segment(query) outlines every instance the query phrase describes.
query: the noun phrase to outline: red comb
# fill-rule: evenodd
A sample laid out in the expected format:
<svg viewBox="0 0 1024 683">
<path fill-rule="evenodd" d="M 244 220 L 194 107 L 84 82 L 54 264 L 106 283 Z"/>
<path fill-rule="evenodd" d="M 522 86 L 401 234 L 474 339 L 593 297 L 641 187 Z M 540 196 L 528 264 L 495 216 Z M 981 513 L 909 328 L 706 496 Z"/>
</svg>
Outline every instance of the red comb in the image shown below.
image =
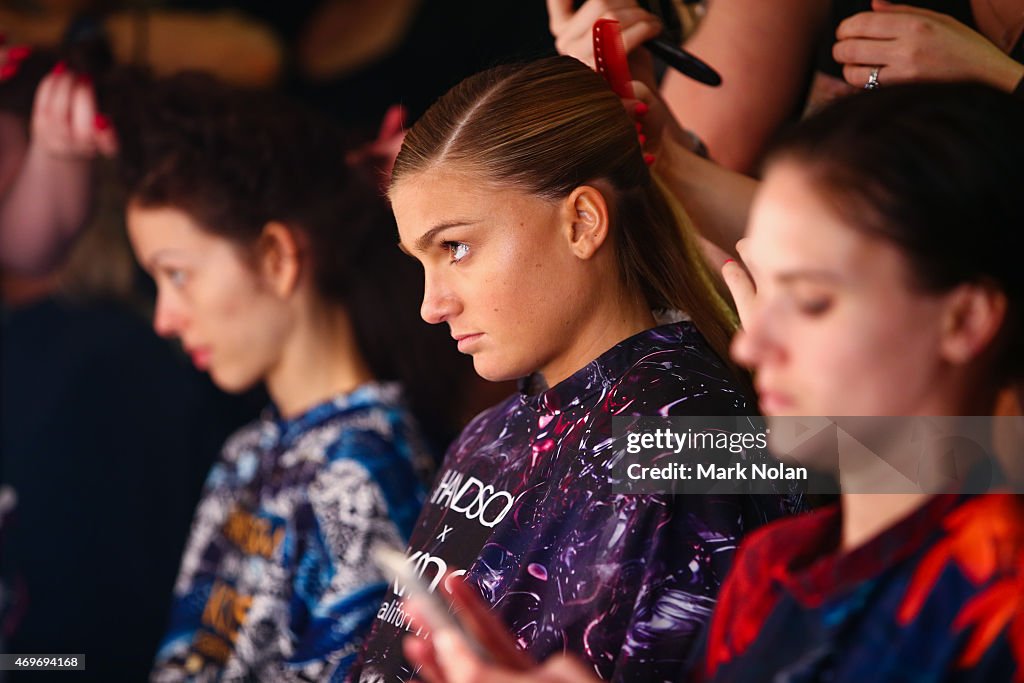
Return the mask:
<svg viewBox="0 0 1024 683">
<path fill-rule="evenodd" d="M 612 89 L 619 97 L 633 99 L 635 95 L 630 83 L 632 79 L 629 69 L 618 21 L 609 19 L 599 19 L 594 25 L 592 31 L 594 52 L 597 71 L 606 79 Z"/>
</svg>

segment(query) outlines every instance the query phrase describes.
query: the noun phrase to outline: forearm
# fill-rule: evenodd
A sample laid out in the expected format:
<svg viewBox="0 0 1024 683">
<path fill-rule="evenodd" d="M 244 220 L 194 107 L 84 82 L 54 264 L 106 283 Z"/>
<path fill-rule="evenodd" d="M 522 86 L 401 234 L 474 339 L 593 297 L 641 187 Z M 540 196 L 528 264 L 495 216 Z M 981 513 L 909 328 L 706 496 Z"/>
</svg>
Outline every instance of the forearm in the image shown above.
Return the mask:
<svg viewBox="0 0 1024 683">
<path fill-rule="evenodd" d="M 663 150 L 657 169 L 668 188 L 687 211 L 701 235 L 731 256 L 736 256 L 736 242 L 743 237 L 753 197 L 758 185 L 758 181 L 689 152 L 672 143 Z"/>
<path fill-rule="evenodd" d="M 0 266 L 21 272 L 40 273 L 53 267 L 89 220 L 92 209 L 94 174 L 92 160 L 79 157 L 57 157 L 35 145 L 31 145 L 18 175 L 0 205 Z"/>
<path fill-rule="evenodd" d="M 686 47 L 705 60 L 722 75 L 722 86 L 710 88 L 670 70 L 662 81 L 661 94 L 680 123 L 697 134 L 707 146 L 712 158 L 724 167 L 741 172 L 750 172 L 760 158 L 767 142 L 783 124 L 799 111 L 816 39 L 827 12 L 827 4 L 818 0 L 732 0 L 712 3 L 696 32 L 686 43 Z"/>
</svg>

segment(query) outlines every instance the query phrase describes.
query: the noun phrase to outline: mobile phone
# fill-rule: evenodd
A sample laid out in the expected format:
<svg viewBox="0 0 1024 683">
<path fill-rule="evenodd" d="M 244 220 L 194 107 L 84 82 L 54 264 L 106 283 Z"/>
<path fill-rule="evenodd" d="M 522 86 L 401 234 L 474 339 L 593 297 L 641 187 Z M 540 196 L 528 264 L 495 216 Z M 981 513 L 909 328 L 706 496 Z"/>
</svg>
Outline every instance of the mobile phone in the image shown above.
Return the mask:
<svg viewBox="0 0 1024 683">
<path fill-rule="evenodd" d="M 451 610 L 451 604 L 444 596 L 443 585 L 444 577 L 437 584 L 438 590 L 432 590 L 416 570 L 404 553 L 387 547 L 377 547 L 373 553 L 373 559 L 380 569 L 395 582 L 396 592 L 404 598 L 415 600 L 428 628 L 432 631 L 447 628 L 456 630 L 472 651 L 485 662 L 493 662 L 494 658 L 488 650 L 470 630 L 463 624 Z"/>
</svg>

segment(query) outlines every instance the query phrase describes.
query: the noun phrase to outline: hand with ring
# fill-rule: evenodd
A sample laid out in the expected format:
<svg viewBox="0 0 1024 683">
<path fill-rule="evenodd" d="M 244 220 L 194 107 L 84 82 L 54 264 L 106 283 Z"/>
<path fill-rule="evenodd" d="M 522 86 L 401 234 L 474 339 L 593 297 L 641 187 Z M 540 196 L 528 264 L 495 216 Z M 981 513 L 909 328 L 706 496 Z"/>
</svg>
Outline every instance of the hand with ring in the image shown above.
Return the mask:
<svg viewBox="0 0 1024 683">
<path fill-rule="evenodd" d="M 864 86 L 864 89 L 869 90 L 874 90 L 880 86 L 878 78 L 881 67 L 879 65 L 872 68 L 867 81 Z"/>
<path fill-rule="evenodd" d="M 872 0 L 872 11 L 859 13 L 843 21 L 837 28 L 833 56 L 842 65 L 844 79 L 852 85 L 871 89 L 878 86 L 881 77 L 886 84 L 910 81 L 939 81 L 972 80 L 984 82 L 1011 92 L 1024 75 L 1024 66 L 1013 60 L 987 38 L 945 14 L 911 6 L 895 4 L 882 0 Z"/>
</svg>

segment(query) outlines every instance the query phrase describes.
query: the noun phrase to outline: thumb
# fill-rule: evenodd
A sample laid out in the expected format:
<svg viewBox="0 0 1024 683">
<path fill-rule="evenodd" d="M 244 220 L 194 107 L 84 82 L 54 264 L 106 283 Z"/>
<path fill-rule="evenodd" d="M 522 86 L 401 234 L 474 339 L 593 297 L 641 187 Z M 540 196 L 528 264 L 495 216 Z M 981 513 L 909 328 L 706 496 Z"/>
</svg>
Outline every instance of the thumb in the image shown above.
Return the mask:
<svg viewBox="0 0 1024 683">
<path fill-rule="evenodd" d="M 465 643 L 461 636 L 450 628 L 443 628 L 433 631 L 431 635 L 437 662 L 443 672 L 445 680 L 451 683 L 477 683 L 493 677 L 487 668 Z"/>
<path fill-rule="evenodd" d="M 742 266 L 733 259 L 729 259 L 722 267 L 722 276 L 736 304 L 741 326 L 745 326 L 756 294 L 756 290 L 753 281 Z"/>
<path fill-rule="evenodd" d="M 404 129 L 407 116 L 407 112 L 404 106 L 400 104 L 396 104 L 389 107 L 384 115 L 378 136 L 378 140 L 386 140 L 401 133 Z"/>
</svg>

